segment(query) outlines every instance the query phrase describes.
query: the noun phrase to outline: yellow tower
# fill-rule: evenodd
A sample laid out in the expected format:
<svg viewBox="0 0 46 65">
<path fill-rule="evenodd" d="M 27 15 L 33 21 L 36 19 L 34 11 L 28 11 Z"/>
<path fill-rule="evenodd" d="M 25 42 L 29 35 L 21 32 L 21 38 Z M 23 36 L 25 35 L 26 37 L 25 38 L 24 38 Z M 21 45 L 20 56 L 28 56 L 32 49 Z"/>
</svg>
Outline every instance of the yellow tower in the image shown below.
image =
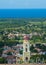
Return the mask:
<svg viewBox="0 0 46 65">
<path fill-rule="evenodd" d="M 25 35 L 24 37 L 23 44 L 23 60 L 24 62 L 28 62 L 30 59 L 30 48 L 29 37 Z"/>
</svg>

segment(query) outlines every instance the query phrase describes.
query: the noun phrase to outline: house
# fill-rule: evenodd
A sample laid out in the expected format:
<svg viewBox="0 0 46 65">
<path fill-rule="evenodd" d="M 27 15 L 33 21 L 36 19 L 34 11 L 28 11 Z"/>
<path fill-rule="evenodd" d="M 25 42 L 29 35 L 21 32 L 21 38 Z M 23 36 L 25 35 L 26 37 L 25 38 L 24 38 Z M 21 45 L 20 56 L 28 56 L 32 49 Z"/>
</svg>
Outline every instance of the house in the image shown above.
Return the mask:
<svg viewBox="0 0 46 65">
<path fill-rule="evenodd" d="M 9 39 L 14 39 L 15 38 L 15 34 L 11 33 L 9 33 L 8 36 Z"/>
<path fill-rule="evenodd" d="M 16 62 L 16 56 L 11 55 L 6 57 L 8 64 L 15 64 Z"/>
<path fill-rule="evenodd" d="M 15 51 L 12 49 L 8 49 L 7 51 L 7 49 L 3 51 L 2 57 L 6 58 L 6 59 L 8 63 L 9 65 L 9 63 L 12 64 L 16 63 L 16 51 Z"/>
<path fill-rule="evenodd" d="M 42 55 L 40 54 L 45 55 L 46 55 L 46 51 L 44 52 L 41 51 L 39 54 Z"/>
</svg>

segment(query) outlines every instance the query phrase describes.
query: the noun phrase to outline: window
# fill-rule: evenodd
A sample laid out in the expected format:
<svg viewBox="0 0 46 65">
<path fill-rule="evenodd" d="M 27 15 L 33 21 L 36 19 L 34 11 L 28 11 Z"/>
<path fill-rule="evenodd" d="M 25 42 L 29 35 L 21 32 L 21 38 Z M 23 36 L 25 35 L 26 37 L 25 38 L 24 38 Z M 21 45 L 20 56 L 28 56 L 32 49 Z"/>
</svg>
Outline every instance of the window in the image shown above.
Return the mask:
<svg viewBox="0 0 46 65">
<path fill-rule="evenodd" d="M 27 49 L 26 47 L 26 51 L 27 53 Z"/>
<path fill-rule="evenodd" d="M 27 48 L 27 43 L 26 46 Z"/>
<path fill-rule="evenodd" d="M 25 60 L 28 61 L 28 57 L 26 57 Z"/>
</svg>

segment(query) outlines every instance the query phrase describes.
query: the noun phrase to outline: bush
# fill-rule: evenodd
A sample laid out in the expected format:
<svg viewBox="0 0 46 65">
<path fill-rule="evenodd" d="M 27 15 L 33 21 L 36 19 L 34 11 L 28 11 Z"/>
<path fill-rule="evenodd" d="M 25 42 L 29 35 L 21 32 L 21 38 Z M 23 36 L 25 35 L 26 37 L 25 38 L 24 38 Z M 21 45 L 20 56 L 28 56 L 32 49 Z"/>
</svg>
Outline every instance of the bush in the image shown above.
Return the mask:
<svg viewBox="0 0 46 65">
<path fill-rule="evenodd" d="M 1 57 L 0 58 L 0 64 L 7 63 L 6 59 Z"/>
</svg>

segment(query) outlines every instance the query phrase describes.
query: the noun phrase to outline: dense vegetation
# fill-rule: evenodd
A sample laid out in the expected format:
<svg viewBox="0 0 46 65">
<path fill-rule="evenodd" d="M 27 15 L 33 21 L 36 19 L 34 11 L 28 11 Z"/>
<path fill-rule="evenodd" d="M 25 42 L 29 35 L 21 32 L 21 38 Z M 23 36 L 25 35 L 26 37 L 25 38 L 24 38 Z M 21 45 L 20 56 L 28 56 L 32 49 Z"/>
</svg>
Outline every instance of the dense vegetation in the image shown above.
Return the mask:
<svg viewBox="0 0 46 65">
<path fill-rule="evenodd" d="M 11 31 L 15 30 L 15 31 L 27 33 L 31 33 L 31 31 L 39 31 L 39 33 L 42 29 L 43 27 L 43 30 L 46 30 L 46 19 L 0 19 L 0 30 L 3 30 L 1 31 L 6 30 Z"/>
</svg>

